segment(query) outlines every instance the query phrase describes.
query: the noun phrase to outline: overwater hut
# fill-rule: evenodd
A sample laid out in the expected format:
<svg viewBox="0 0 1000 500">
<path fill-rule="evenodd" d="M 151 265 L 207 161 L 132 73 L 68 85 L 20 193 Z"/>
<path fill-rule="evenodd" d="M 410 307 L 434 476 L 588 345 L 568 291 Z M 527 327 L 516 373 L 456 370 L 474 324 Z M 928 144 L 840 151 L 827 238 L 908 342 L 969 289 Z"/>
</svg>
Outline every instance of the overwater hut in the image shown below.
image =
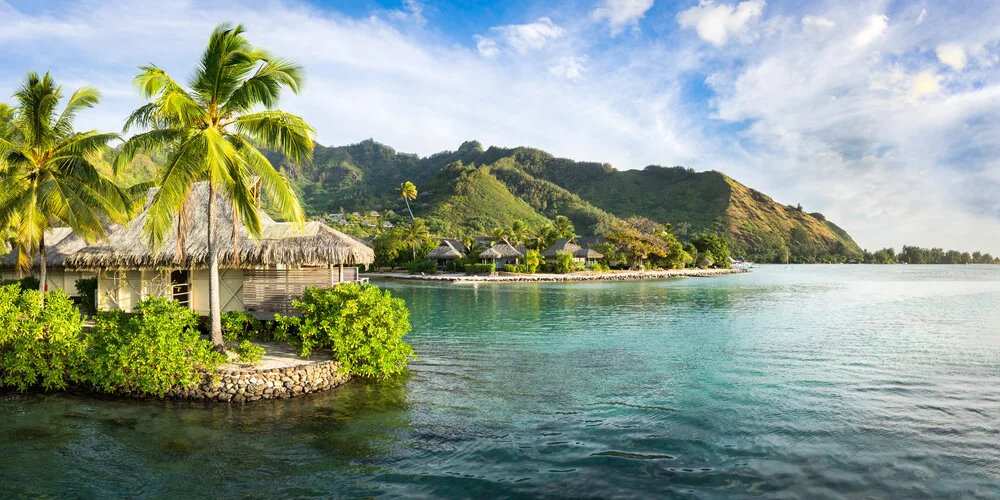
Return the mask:
<svg viewBox="0 0 1000 500">
<path fill-rule="evenodd" d="M 442 239 L 437 247 L 427 254 L 424 258 L 435 261 L 440 270 L 446 269 L 448 265 L 458 259 L 461 259 L 465 257 L 464 253 L 457 248 L 450 240 Z"/>
<path fill-rule="evenodd" d="M 220 263 L 220 295 L 222 311 L 250 311 L 262 317 L 291 311 L 291 301 L 311 286 L 327 287 L 343 282 L 359 281 L 358 266 L 374 262 L 374 250 L 360 242 L 319 222 L 309 222 L 302 224 L 276 222 L 261 212 L 261 239 L 252 239 L 239 217 L 234 220 L 232 204 L 217 194 L 216 247 Z M 183 211 L 186 216 L 180 221 L 175 217 L 172 234 L 157 251 L 149 247 L 143 229 L 148 209 L 157 188 L 151 189 L 147 195 L 146 209 L 133 221 L 110 232 L 106 241 L 81 249 L 65 258 L 66 268 L 96 272 L 98 279 L 98 309 L 131 311 L 138 300 L 164 296 L 176 299 L 199 313 L 209 314 L 207 219 L 209 190 L 207 182 L 200 182 L 191 189 Z"/>
<path fill-rule="evenodd" d="M 494 263 L 499 271 L 507 264 L 517 265 L 520 258 L 525 257 L 523 253 L 506 241 L 502 241 L 481 252 L 479 256 L 484 263 Z"/>
<path fill-rule="evenodd" d="M 87 242 L 69 228 L 62 227 L 48 230 L 44 234 L 46 254 L 46 289 L 50 290 L 61 289 L 71 296 L 79 296 L 80 292 L 76 287 L 76 280 L 90 278 L 97 275 L 92 271 L 66 269 L 65 264 L 66 258 L 87 246 Z M 18 279 L 22 277 L 17 269 L 18 250 L 15 248 L 0 258 L 0 274 L 4 280 L 11 279 Z M 36 254 L 30 275 L 38 276 L 40 259 Z"/>
</svg>

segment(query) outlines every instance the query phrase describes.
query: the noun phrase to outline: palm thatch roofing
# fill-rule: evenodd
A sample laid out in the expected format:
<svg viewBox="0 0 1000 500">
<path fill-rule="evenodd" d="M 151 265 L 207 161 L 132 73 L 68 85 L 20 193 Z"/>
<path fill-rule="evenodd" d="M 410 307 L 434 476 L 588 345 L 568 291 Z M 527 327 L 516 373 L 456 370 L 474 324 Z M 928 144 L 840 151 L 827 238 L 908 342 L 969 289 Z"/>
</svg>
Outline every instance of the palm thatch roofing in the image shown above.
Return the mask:
<svg viewBox="0 0 1000 500">
<path fill-rule="evenodd" d="M 44 238 L 46 253 L 46 260 L 47 268 L 64 268 L 66 258 L 84 248 L 88 245 L 84 238 L 66 227 L 48 229 L 44 234 Z M 19 251 L 15 248 L 0 258 L 0 268 L 12 268 L 16 266 Z M 33 261 L 33 266 L 39 265 L 40 257 L 36 254 Z"/>
<path fill-rule="evenodd" d="M 496 244 L 480 253 L 480 259 L 514 259 L 524 257 L 524 254 L 520 252 L 514 247 L 507 242 L 504 241 Z"/>
<path fill-rule="evenodd" d="M 573 256 L 577 258 L 582 258 L 590 260 L 593 259 L 599 259 L 604 257 L 604 255 L 592 249 L 586 248 L 581 248 L 581 249 L 573 253 Z"/>
<path fill-rule="evenodd" d="M 351 265 L 367 265 L 374 261 L 374 251 L 361 242 L 316 221 L 301 224 L 277 222 L 261 212 L 261 239 L 253 239 L 238 216 L 234 223 L 232 203 L 217 193 L 216 248 L 221 268 L 247 268 L 275 265 L 315 266 L 344 264 Z M 182 249 L 178 245 L 178 233 L 179 217 L 175 217 L 171 234 L 159 249 L 151 249 L 143 229 L 150 204 L 158 188 L 148 190 L 145 210 L 127 225 L 113 227 L 105 241 L 82 249 L 66 258 L 66 266 L 81 269 L 134 269 L 206 267 L 208 262 L 208 207 L 209 187 L 207 181 L 194 184 L 188 196 L 184 209 Z"/>
<path fill-rule="evenodd" d="M 441 240 L 440 245 L 424 256 L 428 259 L 445 260 L 451 260 L 464 258 L 464 253 L 455 248 L 455 246 L 448 240 Z"/>
<path fill-rule="evenodd" d="M 573 254 L 581 249 L 580 245 L 575 244 L 571 238 L 563 238 L 557 239 L 554 244 L 542 252 L 541 251 L 541 256 L 546 257 L 555 258 L 559 252 L 563 252 Z"/>
</svg>

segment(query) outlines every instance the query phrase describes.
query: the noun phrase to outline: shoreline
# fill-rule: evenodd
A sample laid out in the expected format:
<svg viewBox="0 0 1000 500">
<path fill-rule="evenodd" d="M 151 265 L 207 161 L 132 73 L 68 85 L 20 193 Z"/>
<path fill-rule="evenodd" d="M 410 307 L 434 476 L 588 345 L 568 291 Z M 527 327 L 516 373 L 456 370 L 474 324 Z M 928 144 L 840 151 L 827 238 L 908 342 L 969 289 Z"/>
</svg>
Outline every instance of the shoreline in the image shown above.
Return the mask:
<svg viewBox="0 0 1000 500">
<path fill-rule="evenodd" d="M 567 282 L 624 281 L 630 281 L 660 279 L 670 279 L 686 277 L 714 277 L 748 273 L 748 269 L 677 269 L 660 271 L 617 271 L 596 273 L 586 272 L 563 274 L 542 273 L 532 274 L 518 274 L 500 273 L 490 276 L 470 276 L 463 273 L 447 273 L 428 275 L 411 275 L 406 272 L 383 272 L 365 273 L 360 276 L 375 279 L 413 280 L 452 283 L 544 283 Z"/>
</svg>

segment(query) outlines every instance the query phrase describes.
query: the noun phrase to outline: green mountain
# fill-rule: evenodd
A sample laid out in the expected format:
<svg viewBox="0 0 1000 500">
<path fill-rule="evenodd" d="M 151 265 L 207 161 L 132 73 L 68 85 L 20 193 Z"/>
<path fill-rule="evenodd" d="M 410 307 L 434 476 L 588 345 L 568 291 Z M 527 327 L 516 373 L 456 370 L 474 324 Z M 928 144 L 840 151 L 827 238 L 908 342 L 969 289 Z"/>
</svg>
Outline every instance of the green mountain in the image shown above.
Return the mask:
<svg viewBox="0 0 1000 500">
<path fill-rule="evenodd" d="M 706 230 L 726 235 L 737 254 L 763 261 L 781 260 L 783 254 L 808 262 L 829 255 L 857 255 L 862 251 L 846 232 L 817 213 L 810 214 L 797 207 L 785 206 L 717 171 L 698 172 L 680 167 L 649 166 L 644 169 L 619 171 L 608 164 L 570 161 L 533 148 L 484 148 L 476 141 L 465 142 L 457 151 L 442 152 L 425 158 L 397 152 L 372 140 L 341 147 L 317 146 L 313 163 L 301 168 L 278 157 L 271 157 L 291 178 L 310 216 L 346 211 L 385 210 L 406 211 L 394 188 L 408 179 L 417 185 L 421 195 L 411 204 L 416 216 L 426 218 L 432 229 L 451 234 L 482 234 L 520 219 L 535 227 L 561 214 L 571 218 L 580 233 L 587 235 L 600 234 L 616 219 L 639 215 L 672 225 L 682 240 Z"/>
</svg>

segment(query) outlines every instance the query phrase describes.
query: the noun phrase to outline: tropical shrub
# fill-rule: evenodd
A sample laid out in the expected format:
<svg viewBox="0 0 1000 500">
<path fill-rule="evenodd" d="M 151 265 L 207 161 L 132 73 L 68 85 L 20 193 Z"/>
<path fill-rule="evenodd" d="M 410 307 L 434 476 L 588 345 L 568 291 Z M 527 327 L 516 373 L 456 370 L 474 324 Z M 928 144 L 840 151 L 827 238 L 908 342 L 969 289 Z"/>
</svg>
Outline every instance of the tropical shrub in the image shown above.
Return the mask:
<svg viewBox="0 0 1000 500">
<path fill-rule="evenodd" d="M 333 351 L 333 357 L 346 373 L 367 377 L 386 378 L 405 369 L 408 358 L 414 355 L 412 348 L 401 339 L 410 330 L 409 313 L 403 300 L 392 297 L 390 292 L 368 284 L 345 283 L 335 287 L 324 289 L 313 287 L 306 290 L 302 298 L 293 302 L 294 307 L 302 313 L 300 317 L 288 317 L 276 315 L 276 320 L 299 347 L 300 355 L 307 356 L 317 349 L 329 349 Z"/>
<path fill-rule="evenodd" d="M 505 264 L 504 268 L 504 272 L 522 274 L 528 273 L 527 265 L 523 264 Z"/>
<path fill-rule="evenodd" d="M 0 281 L 0 286 L 4 286 L 12 284 L 16 284 L 23 290 L 39 290 L 40 284 L 39 279 L 34 276 L 29 275 L 19 279 L 12 279 Z"/>
<path fill-rule="evenodd" d="M 264 332 L 262 323 L 249 313 L 241 311 L 229 311 L 222 314 L 220 318 L 224 340 L 228 343 L 237 343 L 241 338 L 250 339 L 260 339 L 264 337 Z"/>
<path fill-rule="evenodd" d="M 197 314 L 174 301 L 163 298 L 153 298 L 138 303 L 134 314 L 114 311 L 100 312 L 88 338 L 91 349 L 88 371 L 89 382 L 97 389 L 107 392 L 135 393 L 162 396 L 171 388 L 191 386 L 200 380 L 199 370 L 212 370 L 227 360 L 224 354 L 214 350 L 211 342 L 199 339 Z"/>
<path fill-rule="evenodd" d="M 538 250 L 531 249 L 527 251 L 524 260 L 525 272 L 533 274 L 537 272 L 540 264 L 542 260 L 540 253 Z"/>
<path fill-rule="evenodd" d="M 426 259 L 410 261 L 406 266 L 408 271 L 411 275 L 420 273 L 433 274 L 437 272 L 437 265 L 434 261 Z"/>
<path fill-rule="evenodd" d="M 79 279 L 75 281 L 75 285 L 78 292 L 80 292 L 82 309 L 89 314 L 95 314 L 97 310 L 96 300 L 97 296 L 98 281 L 96 277 L 91 278 Z"/>
<path fill-rule="evenodd" d="M 574 260 L 573 255 L 567 252 L 558 252 L 554 266 L 554 272 L 562 274 L 563 273 L 570 273 L 582 269 L 582 264 Z"/>
<path fill-rule="evenodd" d="M 234 350 L 238 356 L 238 362 L 246 364 L 255 364 L 260 362 L 266 352 L 263 347 L 244 338 Z"/>
<path fill-rule="evenodd" d="M 64 389 L 68 383 L 81 380 L 86 348 L 82 332 L 82 318 L 70 299 L 63 291 L 59 290 L 47 294 L 44 309 L 38 291 L 34 289 L 21 290 L 20 284 L 10 284 L 0 288 L 0 386 L 13 386 L 23 391 L 30 387 L 40 386 L 45 389 Z"/>
<path fill-rule="evenodd" d="M 468 275 L 487 274 L 491 274 L 496 272 L 496 265 L 492 263 L 487 264 L 467 264 L 465 267 L 465 273 Z"/>
</svg>

